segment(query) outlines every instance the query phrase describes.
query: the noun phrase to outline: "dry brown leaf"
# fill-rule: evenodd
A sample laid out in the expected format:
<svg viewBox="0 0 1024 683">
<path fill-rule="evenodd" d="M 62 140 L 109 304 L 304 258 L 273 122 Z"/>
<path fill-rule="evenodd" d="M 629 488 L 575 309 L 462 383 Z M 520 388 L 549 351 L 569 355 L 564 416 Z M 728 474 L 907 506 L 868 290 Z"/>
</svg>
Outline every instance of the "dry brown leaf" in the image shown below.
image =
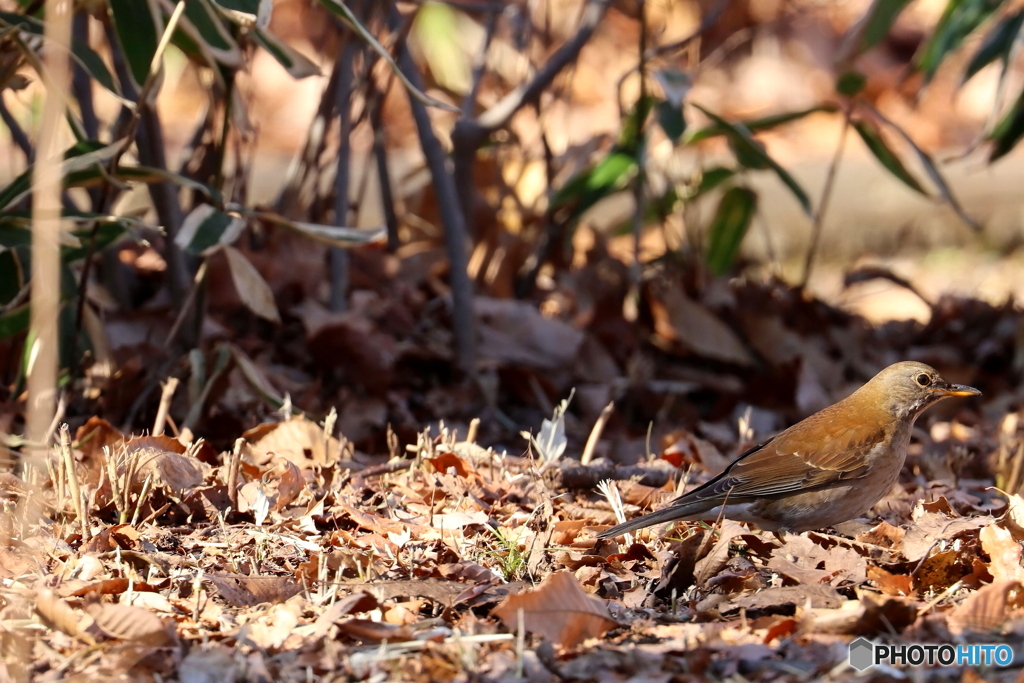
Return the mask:
<svg viewBox="0 0 1024 683">
<path fill-rule="evenodd" d="M 283 647 L 298 625 L 302 609 L 302 605 L 290 601 L 282 604 L 276 604 L 247 624 L 248 628 L 246 638 L 257 647 L 266 650 L 275 650 Z"/>
<path fill-rule="evenodd" d="M 584 339 L 584 333 L 561 320 L 544 317 L 533 303 L 511 299 L 496 299 L 478 296 L 473 298 L 473 308 L 478 320 L 479 354 L 493 363 L 523 366 L 542 369 L 561 369 L 572 363 Z"/>
<path fill-rule="evenodd" d="M 1024 618 L 1024 586 L 1018 580 L 1003 580 L 984 586 L 970 595 L 949 613 L 948 622 L 951 632 L 958 635 L 966 632 L 991 633 L 998 631 L 1012 619 Z"/>
<path fill-rule="evenodd" d="M 263 277 L 255 267 L 240 251 L 229 245 L 223 245 L 222 250 L 226 257 L 234 285 L 240 298 L 244 305 L 257 315 L 272 322 L 280 323 L 281 319 L 277 308 L 272 290 Z"/>
<path fill-rule="evenodd" d="M 730 543 L 739 535 L 747 533 L 746 529 L 738 523 L 731 520 L 723 520 L 718 530 L 718 538 L 708 555 L 697 561 L 694 570 L 694 582 L 696 586 L 701 586 L 725 566 L 728 560 Z"/>
<path fill-rule="evenodd" d="M 918 561 L 936 545 L 941 541 L 951 541 L 960 534 L 988 525 L 993 524 L 995 520 L 990 516 L 983 516 L 967 518 L 963 517 L 951 518 L 939 513 L 924 512 L 917 517 L 904 536 L 901 551 L 908 561 Z"/>
<path fill-rule="evenodd" d="M 884 548 L 895 550 L 899 550 L 906 532 L 902 529 L 894 526 L 883 520 L 881 523 L 866 532 L 855 537 L 858 542 L 867 543 Z"/>
<path fill-rule="evenodd" d="M 652 290 L 656 290 L 649 299 L 654 320 L 655 333 L 662 339 L 670 343 L 680 344 L 688 350 L 700 356 L 745 366 L 753 365 L 754 359 L 735 332 L 713 313 L 700 304 L 687 297 L 681 288 L 669 286 L 652 286 Z"/>
<path fill-rule="evenodd" d="M 179 496 L 204 483 L 202 464 L 185 454 L 185 448 L 178 440 L 165 436 L 148 436 L 130 439 L 125 445 L 125 451 L 129 459 L 137 459 L 139 463 L 138 475 L 133 484 L 133 490 L 140 490 L 146 478 L 152 475 L 154 485 L 162 485 Z"/>
<path fill-rule="evenodd" d="M 826 549 L 806 536 L 789 534 L 782 546 L 772 551 L 772 559 L 779 558 L 784 561 L 768 566 L 779 566 L 781 572 L 785 568 L 795 572 L 799 570 L 824 570 L 827 574 L 821 575 L 814 571 L 802 573 L 802 577 L 794 575 L 793 579 L 817 582 L 827 578 L 834 586 L 843 581 L 848 581 L 859 584 L 866 580 L 866 559 L 853 550 L 839 545 Z"/>
<path fill-rule="evenodd" d="M 295 416 L 283 422 L 263 424 L 244 433 L 243 437 L 251 444 L 254 464 L 262 466 L 270 462 L 275 454 L 286 459 L 302 469 L 308 469 L 314 467 L 329 467 L 336 463 L 339 457 L 340 444 L 334 436 L 325 437 L 324 428 L 303 416 Z"/>
<path fill-rule="evenodd" d="M 528 631 L 540 634 L 549 640 L 566 648 L 573 648 L 588 638 L 598 637 L 617 624 L 611 617 L 606 603 L 587 594 L 571 572 L 561 571 L 549 574 L 537 589 L 511 596 L 492 611 L 492 615 L 499 617 L 508 629 L 514 632 L 518 629 L 518 612 L 522 610 L 524 628 Z"/>
<path fill-rule="evenodd" d="M 876 584 L 883 593 L 890 595 L 905 596 L 913 595 L 912 580 L 909 575 L 901 574 L 893 574 L 882 568 L 870 564 L 867 568 L 867 578 Z"/>
<path fill-rule="evenodd" d="M 1024 582 L 1024 568 L 1021 564 L 1022 550 L 1019 542 L 1014 539 L 1012 533 L 1007 529 L 994 524 L 983 527 L 978 535 L 983 549 L 990 559 L 988 566 L 989 571 L 996 582 L 1012 580 Z"/>
<path fill-rule="evenodd" d="M 769 588 L 730 600 L 727 607 L 721 611 L 729 611 L 742 608 L 749 610 L 774 608 L 786 605 L 804 606 L 809 602 L 811 607 L 832 609 L 840 607 L 845 599 L 830 585 L 810 585 L 806 586 L 783 587 Z"/>
<path fill-rule="evenodd" d="M 144 608 L 130 605 L 108 603 L 95 603 L 86 607 L 86 611 L 95 621 L 97 626 L 109 637 L 138 644 L 160 647 L 174 644 L 178 641 L 172 625 Z"/>
<path fill-rule="evenodd" d="M 280 603 L 301 592 L 302 588 L 299 584 L 289 578 L 272 576 L 254 577 L 237 574 L 219 574 L 209 573 L 205 576 L 213 583 L 227 602 L 237 607 L 249 607 L 264 603 Z"/>
<path fill-rule="evenodd" d="M 350 619 L 338 624 L 339 630 L 350 637 L 366 642 L 379 643 L 386 641 L 392 643 L 412 640 L 414 636 L 411 628 L 407 625 L 399 626 L 362 619 Z"/>
<path fill-rule="evenodd" d="M 51 589 L 43 587 L 36 592 L 34 603 L 34 607 L 37 614 L 46 625 L 78 639 L 89 645 L 94 645 L 96 641 L 95 636 L 90 632 L 95 623 L 93 618 L 74 609 Z"/>
<path fill-rule="evenodd" d="M 379 601 L 372 595 L 366 592 L 358 592 L 338 600 L 320 614 L 314 624 L 314 628 L 311 637 L 315 639 L 325 636 L 331 627 L 342 616 L 355 613 L 366 612 L 379 607 Z"/>
</svg>

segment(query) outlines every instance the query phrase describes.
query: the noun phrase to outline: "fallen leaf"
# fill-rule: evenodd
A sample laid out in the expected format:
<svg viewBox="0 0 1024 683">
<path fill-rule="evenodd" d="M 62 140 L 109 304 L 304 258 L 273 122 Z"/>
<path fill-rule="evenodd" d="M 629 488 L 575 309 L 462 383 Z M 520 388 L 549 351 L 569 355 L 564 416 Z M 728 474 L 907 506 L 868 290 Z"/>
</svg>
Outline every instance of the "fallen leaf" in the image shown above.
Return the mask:
<svg viewBox="0 0 1024 683">
<path fill-rule="evenodd" d="M 519 628 L 518 613 L 522 610 L 524 628 L 528 631 L 540 634 L 549 640 L 566 648 L 573 648 L 588 638 L 598 637 L 617 624 L 611 617 L 605 602 L 586 593 L 572 573 L 567 571 L 558 571 L 549 575 L 537 589 L 510 596 L 498 607 L 491 614 L 500 618 L 509 630 L 514 632 Z"/>
</svg>

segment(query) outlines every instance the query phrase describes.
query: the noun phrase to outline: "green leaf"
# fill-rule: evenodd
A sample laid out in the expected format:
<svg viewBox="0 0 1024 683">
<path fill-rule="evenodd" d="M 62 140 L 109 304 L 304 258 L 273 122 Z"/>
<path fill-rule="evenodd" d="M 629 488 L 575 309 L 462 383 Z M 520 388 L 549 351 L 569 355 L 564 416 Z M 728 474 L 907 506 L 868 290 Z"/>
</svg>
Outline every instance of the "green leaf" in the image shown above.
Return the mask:
<svg viewBox="0 0 1024 683">
<path fill-rule="evenodd" d="M 231 244 L 238 237 L 245 225 L 245 220 L 238 216 L 233 216 L 218 210 L 207 204 L 200 204 L 185 218 L 175 238 L 176 245 L 194 255 L 201 255 L 221 245 Z"/>
<path fill-rule="evenodd" d="M 981 69 L 998 59 L 1007 64 L 1013 44 L 1024 24 L 1024 10 L 1020 10 L 1002 18 L 984 39 L 982 43 L 971 59 L 966 69 L 961 82 L 965 82 L 978 73 Z"/>
<path fill-rule="evenodd" d="M 184 13 L 173 36 L 172 43 L 192 59 L 198 62 L 215 68 L 219 64 L 235 70 L 243 65 L 242 51 L 225 25 L 222 13 L 209 4 L 209 0 L 192 0 L 186 4 Z"/>
<path fill-rule="evenodd" d="M 870 121 L 856 121 L 851 124 L 857 131 L 868 148 L 889 172 L 913 190 L 927 196 L 927 192 L 914 176 L 909 172 L 896 154 L 886 143 L 882 137 L 880 131 Z"/>
<path fill-rule="evenodd" d="M 812 213 L 810 201 L 806 193 L 790 174 L 769 156 L 759 144 L 751 137 L 750 130 L 741 124 L 733 124 L 698 105 L 694 105 L 714 122 L 716 126 L 722 128 L 729 141 L 732 148 L 737 151 L 737 157 L 741 162 L 745 159 L 764 164 L 772 169 L 779 178 L 790 190 L 808 216 Z"/>
<path fill-rule="evenodd" d="M 989 155 L 989 163 L 993 162 L 1004 156 L 1014 148 L 1024 135 L 1024 91 L 1022 91 L 1013 105 L 994 127 L 987 137 L 995 143 Z"/>
<path fill-rule="evenodd" d="M 600 200 L 622 189 L 630 179 L 637 168 L 635 156 L 615 147 L 597 164 L 574 175 L 552 196 L 551 203 L 552 210 L 568 206 L 573 207 L 567 222 L 573 222 Z"/>
<path fill-rule="evenodd" d="M 669 139 L 674 143 L 678 143 L 682 137 L 686 129 L 686 123 L 682 106 L 677 106 L 666 100 L 662 100 L 657 103 L 655 108 L 657 117 L 659 124 Z"/>
<path fill-rule="evenodd" d="M 947 182 L 930 155 L 920 148 L 912 138 L 900 127 L 872 107 L 873 115 L 895 131 L 916 154 L 919 162 L 942 197 L 964 222 L 975 231 L 980 231 L 981 227 L 962 207 Z"/>
<path fill-rule="evenodd" d="M 805 117 L 815 113 L 826 112 L 831 113 L 838 109 L 833 105 L 827 104 L 813 107 L 805 110 L 774 115 L 756 119 L 737 122 L 734 126 L 740 126 L 752 133 L 765 131 Z M 692 132 L 685 136 L 685 143 L 688 144 L 702 141 L 709 138 L 727 134 L 727 128 L 715 123 Z M 703 110 L 699 105 L 694 105 Z"/>
<path fill-rule="evenodd" d="M 866 84 L 866 79 L 865 75 L 858 71 L 854 70 L 845 71 L 837 80 L 835 90 L 840 94 L 849 97 L 851 97 L 862 91 Z"/>
<path fill-rule="evenodd" d="M 728 271 L 734 262 L 741 244 L 756 211 L 758 199 L 756 192 L 744 187 L 733 187 L 726 191 L 722 197 L 715 215 L 709 227 L 709 242 L 706 258 L 707 266 L 718 277 Z"/>
<path fill-rule="evenodd" d="M 910 0 L 875 0 L 865 15 L 863 35 L 857 54 L 865 51 L 876 45 L 884 39 L 900 14 L 910 2 Z"/>
<path fill-rule="evenodd" d="M 130 73 L 137 88 L 141 88 L 148 76 L 151 64 L 156 52 L 161 33 L 160 26 L 154 13 L 154 7 L 149 0 L 108 0 L 111 14 L 122 53 L 127 61 Z"/>
<path fill-rule="evenodd" d="M 735 170 L 726 167 L 717 166 L 702 170 L 700 181 L 693 190 L 691 194 L 686 195 L 685 200 L 692 201 L 709 192 L 731 178 L 735 176 Z"/>
<path fill-rule="evenodd" d="M 120 142 L 105 146 L 97 141 L 84 141 L 75 144 L 64 152 L 63 174 L 98 163 L 109 160 L 119 148 Z M 0 211 L 19 200 L 31 191 L 31 186 L 33 167 L 31 166 L 0 191 Z"/>
<path fill-rule="evenodd" d="M 924 73 L 925 84 L 930 82 L 945 58 L 959 47 L 963 40 L 999 8 L 1004 0 L 949 0 L 945 10 L 929 40 L 919 52 L 914 61 L 914 68 Z"/>
</svg>

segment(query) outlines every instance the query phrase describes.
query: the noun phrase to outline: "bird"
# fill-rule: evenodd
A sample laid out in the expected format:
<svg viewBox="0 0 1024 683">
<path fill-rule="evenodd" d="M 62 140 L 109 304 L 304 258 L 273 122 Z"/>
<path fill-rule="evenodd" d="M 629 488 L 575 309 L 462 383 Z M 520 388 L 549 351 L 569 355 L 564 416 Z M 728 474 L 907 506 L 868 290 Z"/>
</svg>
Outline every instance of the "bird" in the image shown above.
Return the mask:
<svg viewBox="0 0 1024 683">
<path fill-rule="evenodd" d="M 934 368 L 921 362 L 905 361 L 888 366 L 849 396 L 803 420 L 742 454 L 717 476 L 672 501 L 667 507 L 612 527 L 597 534 L 598 539 L 608 539 L 657 524 L 678 521 L 713 521 L 723 518 L 752 524 L 765 531 L 778 533 L 796 533 L 829 527 L 856 517 L 873 507 L 891 488 L 902 470 L 915 420 L 928 407 L 945 398 L 975 396 L 982 394 L 975 388 L 946 381 Z"/>
</svg>

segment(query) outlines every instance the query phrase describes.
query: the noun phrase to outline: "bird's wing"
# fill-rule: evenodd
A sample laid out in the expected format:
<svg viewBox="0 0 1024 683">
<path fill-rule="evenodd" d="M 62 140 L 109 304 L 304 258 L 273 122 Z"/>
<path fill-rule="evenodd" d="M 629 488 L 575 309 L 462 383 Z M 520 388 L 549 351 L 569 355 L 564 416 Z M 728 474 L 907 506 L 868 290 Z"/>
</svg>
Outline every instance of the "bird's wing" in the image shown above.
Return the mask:
<svg viewBox="0 0 1024 683">
<path fill-rule="evenodd" d="M 673 505 L 705 501 L 720 504 L 726 500 L 737 503 L 759 498 L 769 498 L 826 487 L 841 481 L 845 482 L 863 477 L 870 467 L 866 456 L 884 435 L 880 429 L 866 428 L 862 425 L 846 426 L 823 421 L 811 432 L 816 436 L 813 444 L 801 438 L 801 432 L 786 431 L 745 453 L 714 479 L 674 501 Z"/>
</svg>

